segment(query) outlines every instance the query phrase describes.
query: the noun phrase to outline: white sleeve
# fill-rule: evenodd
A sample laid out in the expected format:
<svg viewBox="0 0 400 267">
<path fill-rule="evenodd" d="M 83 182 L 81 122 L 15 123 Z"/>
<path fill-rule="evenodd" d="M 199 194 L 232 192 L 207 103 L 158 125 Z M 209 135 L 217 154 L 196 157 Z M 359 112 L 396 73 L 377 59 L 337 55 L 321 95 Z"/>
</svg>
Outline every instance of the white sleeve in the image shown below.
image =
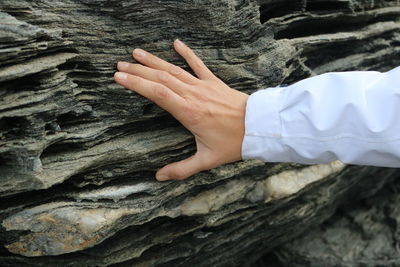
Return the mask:
<svg viewBox="0 0 400 267">
<path fill-rule="evenodd" d="M 393 167 L 400 167 L 400 66 L 386 73 L 371 71 L 334 72 L 320 75 L 303 80 L 287 87 L 277 87 L 258 91 L 250 95 L 246 106 L 245 127 L 245 134 L 242 145 L 242 159 L 259 159 L 270 162 L 294 162 L 308 164 L 325 163 L 336 160 L 351 164 Z"/>
</svg>

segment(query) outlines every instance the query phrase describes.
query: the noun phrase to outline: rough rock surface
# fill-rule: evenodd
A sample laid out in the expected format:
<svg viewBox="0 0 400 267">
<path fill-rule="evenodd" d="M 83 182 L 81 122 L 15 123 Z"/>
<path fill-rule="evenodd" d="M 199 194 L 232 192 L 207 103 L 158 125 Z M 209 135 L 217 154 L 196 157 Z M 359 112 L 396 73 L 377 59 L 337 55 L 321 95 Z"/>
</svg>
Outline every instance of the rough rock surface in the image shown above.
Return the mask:
<svg viewBox="0 0 400 267">
<path fill-rule="evenodd" d="M 399 193 L 400 187 L 400 177 L 397 177 L 396 181 L 387 185 L 379 192 L 374 196 L 365 199 L 359 202 L 347 203 L 340 208 L 334 216 L 322 224 L 308 232 L 301 237 L 278 248 L 274 252 L 282 266 L 342 266 L 346 267 L 355 266 L 400 266 L 399 246 L 400 240 L 399 232 L 400 230 L 400 207 L 399 209 L 400 197 Z"/>
<path fill-rule="evenodd" d="M 112 78 L 117 60 L 129 60 L 133 48 L 140 47 L 186 69 L 184 61 L 172 50 L 171 43 L 176 37 L 185 40 L 221 79 L 234 88 L 249 93 L 258 89 L 294 82 L 300 79 L 328 71 L 361 70 L 388 70 L 400 63 L 400 3 L 396 0 L 377 1 L 333 0 L 329 1 L 225 0 L 116 1 L 112 0 L 91 0 L 27 1 L 1 0 L 0 5 L 0 141 L 0 265 L 5 266 L 98 266 L 107 265 L 130 266 L 134 265 L 199 266 L 250 265 L 255 255 L 268 251 L 328 218 L 343 200 L 374 193 L 397 174 L 395 169 L 347 166 L 337 162 L 325 165 L 307 166 L 249 161 L 226 165 L 197 175 L 185 181 L 160 183 L 154 180 L 155 170 L 166 164 L 186 157 L 195 151 L 192 136 L 168 114 L 145 99 L 116 85 Z"/>
</svg>

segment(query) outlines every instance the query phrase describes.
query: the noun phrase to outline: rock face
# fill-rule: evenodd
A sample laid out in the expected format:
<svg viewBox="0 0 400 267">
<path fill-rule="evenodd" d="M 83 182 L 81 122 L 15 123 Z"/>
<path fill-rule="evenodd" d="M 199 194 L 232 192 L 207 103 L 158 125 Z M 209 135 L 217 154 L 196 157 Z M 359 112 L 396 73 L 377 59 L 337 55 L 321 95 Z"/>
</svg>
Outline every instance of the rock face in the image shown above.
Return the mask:
<svg viewBox="0 0 400 267">
<path fill-rule="evenodd" d="M 400 199 L 399 191 L 400 187 L 399 177 L 397 177 L 397 181 L 388 185 L 376 195 L 358 203 L 347 203 L 338 210 L 337 214 L 319 226 L 308 232 L 303 236 L 274 250 L 282 266 L 400 266 L 399 247 L 400 237 L 399 235 L 400 211 L 399 207 Z"/>
<path fill-rule="evenodd" d="M 102 266 L 115 264 L 119 266 L 186 266 L 192 264 L 204 266 L 250 265 L 260 253 L 268 251 L 302 233 L 309 227 L 319 224 L 333 214 L 337 206 L 348 198 L 357 198 L 372 194 L 398 174 L 395 169 L 348 166 L 335 162 L 326 165 L 302 166 L 295 164 L 276 164 L 248 161 L 225 165 L 178 182 L 157 182 L 154 178 L 155 171 L 167 163 L 182 159 L 193 153 L 195 148 L 191 135 L 168 114 L 147 100 L 115 84 L 112 78 L 116 61 L 131 60 L 130 53 L 136 47 L 140 47 L 186 69 L 185 63 L 172 49 L 172 40 L 179 38 L 186 42 L 222 80 L 234 88 L 249 93 L 259 89 L 292 82 L 327 71 L 361 70 L 387 70 L 400 64 L 400 3 L 396 1 L 372 1 L 338 0 L 324 1 L 210 0 L 132 1 L 94 0 L 25 1 L 1 0 L 0 5 L 0 144 L 0 266 Z"/>
</svg>

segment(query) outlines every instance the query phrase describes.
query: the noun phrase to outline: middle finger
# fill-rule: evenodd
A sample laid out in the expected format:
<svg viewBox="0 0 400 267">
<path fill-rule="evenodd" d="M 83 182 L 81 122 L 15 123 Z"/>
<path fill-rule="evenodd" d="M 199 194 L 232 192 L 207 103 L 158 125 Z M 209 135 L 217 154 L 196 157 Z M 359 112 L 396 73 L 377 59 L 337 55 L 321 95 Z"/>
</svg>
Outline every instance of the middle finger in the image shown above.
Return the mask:
<svg viewBox="0 0 400 267">
<path fill-rule="evenodd" d="M 195 77 L 186 71 L 179 67 L 166 61 L 165 61 L 158 57 L 153 55 L 150 53 L 141 49 L 135 49 L 133 52 L 133 56 L 136 60 L 145 65 L 151 68 L 165 71 L 169 73 L 184 82 L 190 84 L 194 84 L 198 83 L 199 79 Z"/>
<path fill-rule="evenodd" d="M 124 72 L 135 75 L 154 82 L 160 83 L 166 86 L 178 94 L 182 96 L 186 95 L 188 90 L 188 85 L 184 83 L 167 72 L 161 70 L 157 70 L 144 66 L 140 64 L 133 64 L 126 62 L 119 62 L 117 66 L 119 71 Z"/>
</svg>

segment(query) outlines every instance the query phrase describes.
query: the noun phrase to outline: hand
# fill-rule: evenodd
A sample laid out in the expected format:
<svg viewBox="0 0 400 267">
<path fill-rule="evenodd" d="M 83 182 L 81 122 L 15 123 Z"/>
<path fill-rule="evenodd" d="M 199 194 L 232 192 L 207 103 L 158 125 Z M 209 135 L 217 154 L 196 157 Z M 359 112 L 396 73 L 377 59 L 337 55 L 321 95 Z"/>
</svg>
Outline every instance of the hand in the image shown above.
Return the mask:
<svg viewBox="0 0 400 267">
<path fill-rule="evenodd" d="M 156 174 L 156 179 L 160 181 L 175 179 L 184 179 L 198 172 L 216 167 L 225 163 L 241 160 L 241 148 L 244 135 L 244 124 L 246 104 L 248 95 L 231 88 L 214 75 L 196 55 L 193 51 L 179 40 L 174 40 L 174 49 L 185 59 L 197 77 L 192 75 L 176 65 L 171 64 L 141 49 L 133 50 L 133 58 L 142 64 L 132 64 L 125 62 L 118 62 L 118 72 L 115 73 L 114 78 L 117 83 L 149 99 L 170 113 L 179 121 L 195 136 L 197 152 L 187 159 L 164 166 Z"/>
</svg>

